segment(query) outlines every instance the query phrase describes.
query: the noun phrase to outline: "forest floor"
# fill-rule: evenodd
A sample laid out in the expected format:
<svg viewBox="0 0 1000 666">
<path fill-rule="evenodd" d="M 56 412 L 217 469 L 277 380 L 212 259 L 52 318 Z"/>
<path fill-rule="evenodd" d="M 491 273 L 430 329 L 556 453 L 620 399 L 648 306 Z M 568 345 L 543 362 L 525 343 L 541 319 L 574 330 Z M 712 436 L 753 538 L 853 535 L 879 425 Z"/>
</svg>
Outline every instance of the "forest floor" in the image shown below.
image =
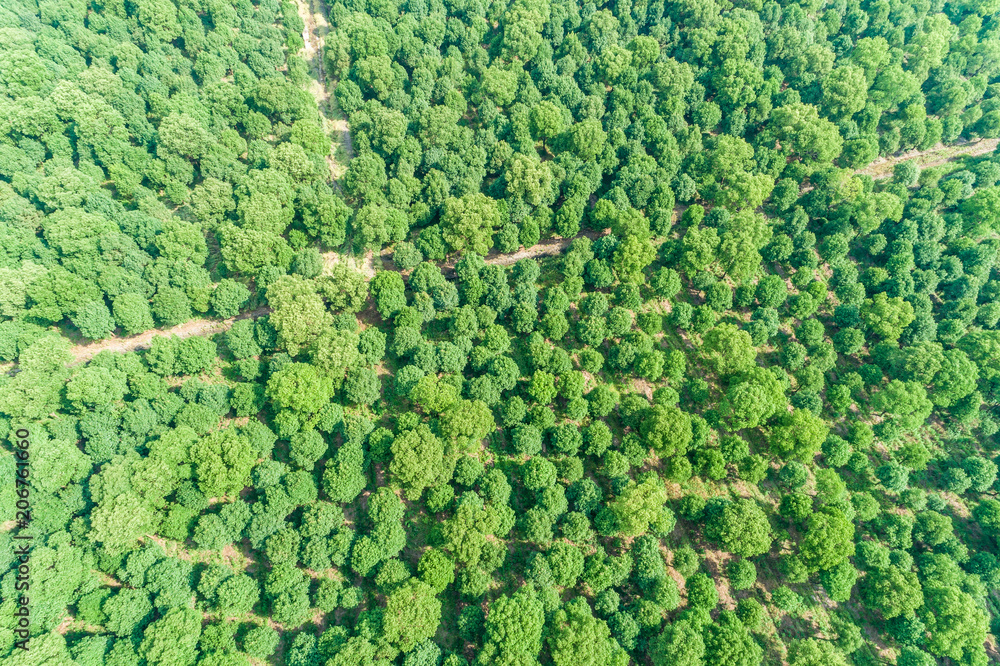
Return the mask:
<svg viewBox="0 0 1000 666">
<path fill-rule="evenodd" d="M 911 150 L 888 157 L 878 158 L 866 167 L 856 170 L 858 174 L 870 175 L 876 180 L 891 177 L 895 166 L 901 163 L 914 160 L 920 169 L 942 166 L 963 157 L 973 157 L 986 154 L 996 149 L 1000 139 L 993 138 L 971 141 L 963 140 L 954 144 L 946 145 L 940 143 L 926 150 L 921 151 Z"/>
</svg>

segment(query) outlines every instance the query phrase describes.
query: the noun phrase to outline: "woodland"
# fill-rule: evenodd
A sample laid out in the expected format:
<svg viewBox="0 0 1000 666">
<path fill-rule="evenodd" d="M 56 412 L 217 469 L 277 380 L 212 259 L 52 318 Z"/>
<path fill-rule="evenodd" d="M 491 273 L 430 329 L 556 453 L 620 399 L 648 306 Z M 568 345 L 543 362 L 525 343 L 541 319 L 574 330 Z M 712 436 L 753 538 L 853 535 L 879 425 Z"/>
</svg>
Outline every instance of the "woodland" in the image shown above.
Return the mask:
<svg viewBox="0 0 1000 666">
<path fill-rule="evenodd" d="M 0 661 L 9 666 L 986 666 L 1000 659 L 1000 0 L 333 0 L 2 0 L 0 17 Z M 18 647 L 19 564 L 15 550 L 30 536 L 30 650 Z M 29 493 L 14 484 L 22 432 L 30 432 Z M 30 499 L 30 521 L 14 517 L 18 497 Z"/>
</svg>

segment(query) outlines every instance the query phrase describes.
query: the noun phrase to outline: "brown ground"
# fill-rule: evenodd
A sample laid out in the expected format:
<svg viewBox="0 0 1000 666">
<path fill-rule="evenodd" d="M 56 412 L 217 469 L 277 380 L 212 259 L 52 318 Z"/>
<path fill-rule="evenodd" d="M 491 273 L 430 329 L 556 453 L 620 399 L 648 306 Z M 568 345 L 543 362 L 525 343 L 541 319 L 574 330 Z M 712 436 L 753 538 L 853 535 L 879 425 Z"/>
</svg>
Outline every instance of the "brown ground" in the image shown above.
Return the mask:
<svg viewBox="0 0 1000 666">
<path fill-rule="evenodd" d="M 270 312 L 270 307 L 264 306 L 227 320 L 205 319 L 194 319 L 179 325 L 164 329 L 153 329 L 134 336 L 117 337 L 72 347 L 70 351 L 74 358 L 73 364 L 87 362 L 102 351 L 125 352 L 149 348 L 153 338 L 160 336 L 175 336 L 183 338 L 199 335 L 207 336 L 226 331 L 237 319 L 256 318 Z"/>
<path fill-rule="evenodd" d="M 382 267 L 376 261 L 373 251 L 368 251 L 361 257 L 346 254 L 335 251 L 323 253 L 324 264 L 327 268 L 338 263 L 345 263 L 351 268 L 364 274 L 368 280 L 374 277 L 376 270 Z"/>
<path fill-rule="evenodd" d="M 924 151 L 914 150 L 896 154 L 895 156 L 878 158 L 866 167 L 857 170 L 855 173 L 869 175 L 876 179 L 881 179 L 891 177 L 895 165 L 906 161 L 915 160 L 918 166 L 922 169 L 939 166 L 966 156 L 979 156 L 991 152 L 996 149 L 1000 139 L 993 138 L 973 141 L 963 141 L 950 145 L 938 144 Z"/>
</svg>

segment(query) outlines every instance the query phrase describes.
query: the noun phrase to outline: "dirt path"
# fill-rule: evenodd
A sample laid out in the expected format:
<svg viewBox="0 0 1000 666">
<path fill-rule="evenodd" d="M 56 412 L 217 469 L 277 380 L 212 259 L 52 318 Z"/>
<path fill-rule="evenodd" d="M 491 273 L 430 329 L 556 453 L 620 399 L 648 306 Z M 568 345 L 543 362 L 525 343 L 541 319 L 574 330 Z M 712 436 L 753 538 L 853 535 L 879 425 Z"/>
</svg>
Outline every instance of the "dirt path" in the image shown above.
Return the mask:
<svg viewBox="0 0 1000 666">
<path fill-rule="evenodd" d="M 586 236 L 593 240 L 605 235 L 606 231 L 598 231 L 586 230 L 572 238 L 549 239 L 540 242 L 530 248 L 523 248 L 514 253 L 504 254 L 496 253 L 486 257 L 486 263 L 505 266 L 514 264 L 521 259 L 559 254 L 577 238 Z"/>
<path fill-rule="evenodd" d="M 979 156 L 991 152 L 996 149 L 1000 139 L 992 138 L 973 141 L 963 141 L 950 145 L 938 144 L 924 151 L 912 150 L 889 157 L 878 158 L 866 167 L 856 170 L 858 174 L 870 175 L 875 179 L 884 179 L 892 176 L 894 167 L 898 164 L 912 160 L 916 161 L 918 167 L 922 169 L 939 166 L 966 156 Z"/>
<path fill-rule="evenodd" d="M 252 311 L 240 314 L 236 317 L 224 320 L 210 319 L 194 319 L 176 326 L 164 329 L 154 329 L 132 336 L 113 338 L 75 346 L 70 350 L 76 364 L 88 361 L 102 351 L 125 352 L 149 348 L 153 339 L 160 336 L 185 338 L 199 335 L 208 336 L 228 330 L 235 321 L 250 318 L 255 319 L 270 312 L 270 306 L 262 306 Z"/>
<path fill-rule="evenodd" d="M 485 257 L 485 264 L 507 266 L 512 265 L 521 259 L 555 255 L 559 254 L 575 240 L 584 236 L 594 240 L 606 234 L 608 230 L 597 231 L 585 230 L 573 237 L 567 238 L 546 239 L 529 248 L 522 248 L 515 252 L 504 254 L 494 251 Z M 441 270 L 447 274 L 454 273 L 454 268 L 460 257 L 456 257 L 440 264 Z"/>
<path fill-rule="evenodd" d="M 312 76 L 309 91 L 315 100 L 322 119 L 324 131 L 328 137 L 340 137 L 338 140 L 331 138 L 331 149 L 327 159 L 330 170 L 331 180 L 339 187 L 339 180 L 346 171 L 346 163 L 354 156 L 348 125 L 339 108 L 335 97 L 330 94 L 325 68 L 324 57 L 325 36 L 330 30 L 322 0 L 296 0 L 299 14 L 304 23 L 303 38 L 305 45 L 299 54 L 310 65 Z"/>
</svg>

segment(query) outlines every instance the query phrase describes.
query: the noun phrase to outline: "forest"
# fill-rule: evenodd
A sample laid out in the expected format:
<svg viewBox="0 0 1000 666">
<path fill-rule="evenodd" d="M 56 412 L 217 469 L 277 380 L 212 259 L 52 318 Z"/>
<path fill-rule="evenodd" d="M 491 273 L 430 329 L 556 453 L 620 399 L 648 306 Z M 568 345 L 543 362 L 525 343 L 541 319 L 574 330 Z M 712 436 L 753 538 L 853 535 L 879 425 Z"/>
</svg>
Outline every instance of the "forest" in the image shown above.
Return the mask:
<svg viewBox="0 0 1000 666">
<path fill-rule="evenodd" d="M 1000 0 L 259 0 L 2 0 L 0 21 L 0 659 L 11 666 L 982 666 L 1000 661 Z"/>
</svg>

